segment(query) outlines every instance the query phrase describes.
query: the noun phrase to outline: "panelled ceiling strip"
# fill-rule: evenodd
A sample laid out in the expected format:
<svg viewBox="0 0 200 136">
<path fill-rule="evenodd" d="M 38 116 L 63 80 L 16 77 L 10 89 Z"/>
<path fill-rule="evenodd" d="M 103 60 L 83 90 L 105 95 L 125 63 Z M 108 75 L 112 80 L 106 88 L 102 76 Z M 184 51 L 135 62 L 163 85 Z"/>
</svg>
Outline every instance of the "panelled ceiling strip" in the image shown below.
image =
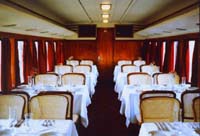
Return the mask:
<svg viewBox="0 0 200 136">
<path fill-rule="evenodd" d="M 122 22 L 124 17 L 126 16 L 128 11 L 133 4 L 134 6 L 134 3 L 138 0 L 131 0 L 128 5 L 126 9 L 124 11 L 122 15 L 119 20 L 120 24 Z"/>
<path fill-rule="evenodd" d="M 82 0 L 78 0 L 78 1 L 85 13 L 89 19 L 92 24 L 93 22 L 93 21 L 91 17 L 89 15 L 82 2 L 80 1 Z"/>
</svg>

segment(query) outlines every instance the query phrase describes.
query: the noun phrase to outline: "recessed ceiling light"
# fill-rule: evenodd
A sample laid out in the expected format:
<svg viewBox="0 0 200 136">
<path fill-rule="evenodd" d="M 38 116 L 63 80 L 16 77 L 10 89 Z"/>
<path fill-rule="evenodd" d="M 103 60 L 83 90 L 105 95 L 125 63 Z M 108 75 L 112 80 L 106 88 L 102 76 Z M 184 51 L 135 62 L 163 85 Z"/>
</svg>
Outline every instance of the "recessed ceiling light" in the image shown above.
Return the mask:
<svg viewBox="0 0 200 136">
<path fill-rule="evenodd" d="M 103 23 L 108 23 L 108 19 L 103 19 Z"/>
<path fill-rule="evenodd" d="M 102 14 L 102 18 L 105 19 L 109 18 L 110 15 L 108 14 Z"/>
<path fill-rule="evenodd" d="M 111 8 L 111 4 L 101 4 L 100 6 L 102 11 L 109 11 Z"/>
<path fill-rule="evenodd" d="M 188 29 L 182 28 L 176 28 L 176 30 L 185 31 Z"/>
<path fill-rule="evenodd" d="M 4 27 L 14 27 L 18 25 L 16 24 L 10 24 L 6 25 L 1 25 Z"/>
</svg>

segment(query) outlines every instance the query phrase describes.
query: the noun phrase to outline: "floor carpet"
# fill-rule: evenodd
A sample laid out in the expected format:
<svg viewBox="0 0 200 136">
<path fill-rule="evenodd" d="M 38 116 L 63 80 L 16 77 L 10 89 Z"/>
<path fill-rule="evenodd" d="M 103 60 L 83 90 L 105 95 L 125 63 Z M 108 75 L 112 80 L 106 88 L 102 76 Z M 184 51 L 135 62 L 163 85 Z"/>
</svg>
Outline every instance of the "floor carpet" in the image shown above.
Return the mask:
<svg viewBox="0 0 200 136">
<path fill-rule="evenodd" d="M 97 85 L 95 89 L 96 90 L 94 95 L 92 98 L 92 103 L 88 108 L 89 127 L 85 128 L 82 126 L 78 127 L 79 136 L 137 136 L 140 128 L 140 126 L 136 124 L 132 124 L 127 127 L 126 128 L 125 121 L 125 117 L 119 113 L 120 109 L 120 102 L 117 98 L 117 93 L 114 92 L 114 84 L 112 80 L 112 75 L 106 77 L 99 77 Z"/>
</svg>

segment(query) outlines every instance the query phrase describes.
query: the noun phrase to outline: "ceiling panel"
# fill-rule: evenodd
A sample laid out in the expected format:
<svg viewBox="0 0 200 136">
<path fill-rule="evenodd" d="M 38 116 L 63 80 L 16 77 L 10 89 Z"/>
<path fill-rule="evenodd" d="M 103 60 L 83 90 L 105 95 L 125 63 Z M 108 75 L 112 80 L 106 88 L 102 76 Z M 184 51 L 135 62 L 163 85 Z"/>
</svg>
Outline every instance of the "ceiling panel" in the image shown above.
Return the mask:
<svg viewBox="0 0 200 136">
<path fill-rule="evenodd" d="M 116 24 L 127 24 L 129 23 L 134 24 L 135 28 L 139 26 L 138 30 L 145 28 L 144 26 L 150 27 L 135 33 L 142 36 L 162 35 L 166 35 L 161 31 L 172 31 L 171 33 L 175 33 L 192 32 L 196 31 L 198 26 L 193 24 L 199 23 L 199 14 L 193 14 L 193 17 L 188 14 L 183 15 L 185 16 L 179 17 L 184 13 L 194 10 L 187 7 L 195 4 L 197 5 L 198 0 L 0 0 L 1 5 L 0 12 L 0 25 L 3 26 L 4 25 L 17 24 L 16 26 L 4 27 L 0 30 L 2 31 L 7 29 L 19 32 L 19 31 L 30 33 L 26 30 L 32 30 L 33 34 L 40 34 L 41 36 L 41 32 L 48 31 L 49 35 L 61 33 L 57 35 L 75 35 L 69 31 L 65 28 L 73 27 L 77 30 L 77 24 L 96 24 L 100 27 L 112 27 Z M 103 25 L 101 15 L 103 13 L 100 9 L 100 3 L 108 3 L 112 4 L 112 8 L 108 13 L 110 14 L 109 23 Z M 188 28 L 186 31 L 176 30 L 177 27 L 181 27 Z M 175 16 L 179 18 L 171 18 Z M 200 8 L 194 7 L 198 10 Z"/>
</svg>

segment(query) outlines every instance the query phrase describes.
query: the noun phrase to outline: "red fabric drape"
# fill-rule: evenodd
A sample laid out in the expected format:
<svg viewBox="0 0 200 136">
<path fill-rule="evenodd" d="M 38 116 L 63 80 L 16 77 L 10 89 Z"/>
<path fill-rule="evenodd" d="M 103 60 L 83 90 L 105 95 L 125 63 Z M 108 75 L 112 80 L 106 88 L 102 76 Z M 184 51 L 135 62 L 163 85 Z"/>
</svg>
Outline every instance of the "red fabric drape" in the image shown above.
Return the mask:
<svg viewBox="0 0 200 136">
<path fill-rule="evenodd" d="M 60 63 L 64 64 L 64 60 L 63 56 L 64 58 L 63 53 L 63 42 L 61 41 L 57 41 L 56 46 L 56 56 L 55 54 L 56 58 L 56 64 L 62 64 Z"/>
<path fill-rule="evenodd" d="M 29 41 L 24 41 L 24 52 L 23 50 L 24 56 L 24 77 L 25 83 L 27 83 L 28 77 L 29 76 L 31 75 L 32 71 L 32 64 L 33 60 L 32 62 L 32 56 L 31 47 L 29 43 Z"/>
<path fill-rule="evenodd" d="M 157 47 L 157 42 L 151 42 L 149 53 L 149 63 L 154 62 L 155 64 L 156 60 L 157 55 L 156 57 L 156 55 L 157 51 L 156 53 Z"/>
<path fill-rule="evenodd" d="M 47 60 L 47 71 L 53 71 L 54 70 L 55 60 L 55 56 L 54 58 L 55 55 L 53 42 L 49 41 L 48 43 L 48 47 Z"/>
<path fill-rule="evenodd" d="M 47 71 L 47 67 L 46 62 L 47 64 L 46 59 L 46 47 L 44 41 L 39 41 L 38 44 L 39 42 L 38 49 L 38 59 L 39 69 L 39 73 L 46 73 Z"/>
<path fill-rule="evenodd" d="M 186 57 L 185 55 L 186 59 L 185 57 L 186 62 L 185 60 L 186 64 L 185 62 L 186 72 L 185 70 L 186 74 L 186 79 L 188 82 L 189 78 L 189 69 L 190 71 L 189 66 L 190 63 L 189 58 L 189 41 L 187 41 L 186 48 L 187 46 L 186 51 Z"/>
<path fill-rule="evenodd" d="M 146 57 L 145 55 L 146 64 L 149 64 L 150 62 L 150 56 L 151 46 L 151 42 L 149 41 L 147 41 L 146 48 Z"/>
<path fill-rule="evenodd" d="M 2 89 L 3 91 L 10 90 L 12 89 L 11 72 L 11 47 L 10 40 L 7 38 L 3 38 L 2 41 L 2 61 L 1 59 L 2 64 L 1 69 L 2 73 L 1 71 L 2 75 L 2 81 L 1 86 L 2 84 Z"/>
<path fill-rule="evenodd" d="M 168 69 L 169 73 L 170 71 L 174 71 L 174 56 L 175 58 L 174 49 L 174 42 L 171 42 L 169 46 L 170 46 L 170 53 L 169 51 L 170 56 L 168 56 L 169 58 L 169 62 Z"/>
<path fill-rule="evenodd" d="M 195 44 L 193 56 L 192 67 L 192 75 L 191 80 L 192 86 L 198 86 L 198 75 L 197 77 L 198 69 L 198 57 L 200 54 L 198 56 L 198 51 L 200 47 L 200 40 L 195 40 Z"/>
<path fill-rule="evenodd" d="M 38 73 L 39 73 L 39 65 L 37 51 L 36 44 L 35 43 L 39 41 L 35 41 L 31 44 L 29 44 L 33 47 L 31 48 L 32 50 L 32 71 L 31 75 L 33 76 Z"/>
<path fill-rule="evenodd" d="M 169 72 L 170 60 L 171 50 L 171 46 L 168 40 L 166 43 L 166 48 L 165 52 L 166 50 L 165 55 L 164 64 L 163 71 L 165 72 Z"/>
<path fill-rule="evenodd" d="M 155 55 L 155 62 L 158 67 L 159 65 L 161 70 L 162 60 L 162 43 L 163 42 L 159 41 L 157 43 Z"/>
<path fill-rule="evenodd" d="M 164 62 L 165 56 L 164 52 L 165 54 L 164 49 L 165 51 L 165 46 L 163 45 L 165 45 L 163 41 L 160 46 L 161 46 L 160 49 L 160 53 L 161 57 L 159 58 L 161 58 L 160 63 L 160 71 L 163 72 Z"/>
<path fill-rule="evenodd" d="M 19 59 L 18 54 L 19 56 L 18 52 L 18 48 L 17 41 L 15 43 L 15 83 L 16 85 L 20 85 L 20 70 L 19 63 Z"/>
</svg>

